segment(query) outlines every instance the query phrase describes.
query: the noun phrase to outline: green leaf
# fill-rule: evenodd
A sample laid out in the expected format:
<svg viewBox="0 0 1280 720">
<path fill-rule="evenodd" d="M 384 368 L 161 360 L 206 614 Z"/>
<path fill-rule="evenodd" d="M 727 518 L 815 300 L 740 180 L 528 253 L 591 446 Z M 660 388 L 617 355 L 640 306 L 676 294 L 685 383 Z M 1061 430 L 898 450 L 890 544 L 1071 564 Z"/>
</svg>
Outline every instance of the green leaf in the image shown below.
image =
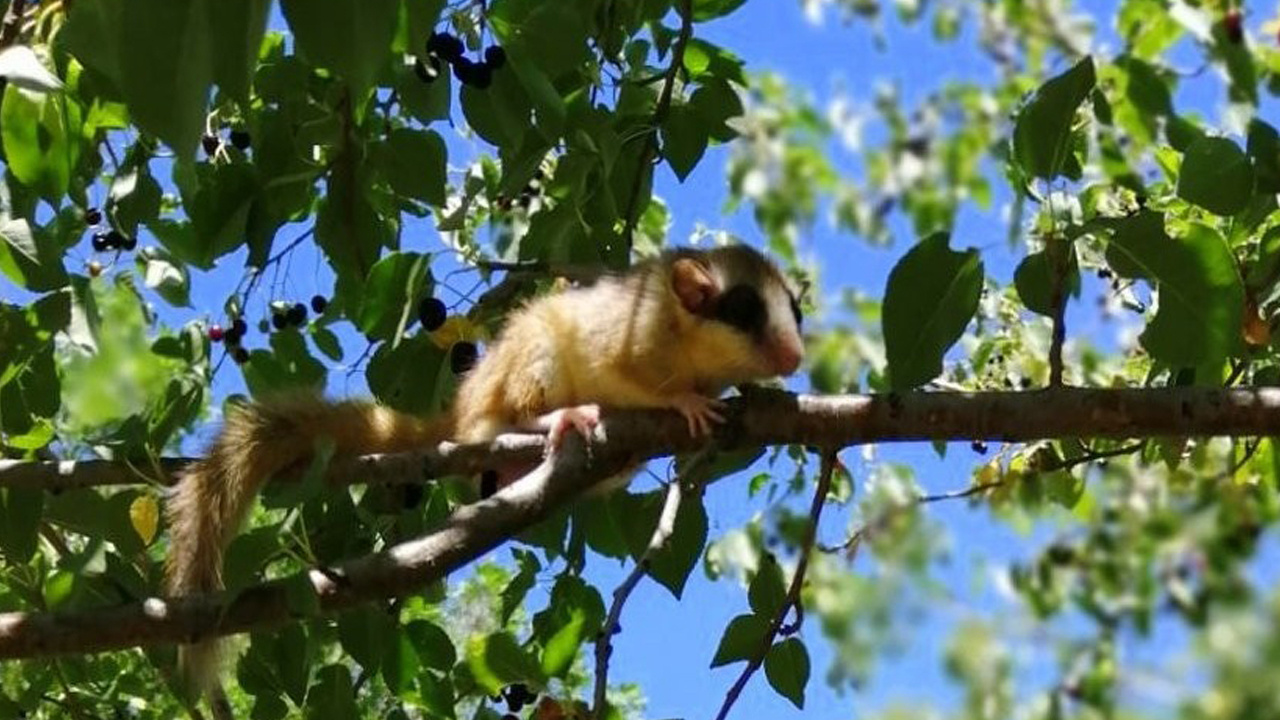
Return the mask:
<svg viewBox="0 0 1280 720">
<path fill-rule="evenodd" d="M 588 23 L 590 15 L 571 3 L 545 2 L 538 0 L 497 0 L 490 5 L 489 18 L 494 32 L 507 50 L 510 59 L 525 58 L 533 63 L 553 81 L 559 80 L 562 75 L 578 69 L 588 60 L 590 53 L 588 45 Z M 495 73 L 495 81 L 509 68 L 504 68 Z"/>
<path fill-rule="evenodd" d="M 226 94 L 243 103 L 249 99 L 249 86 L 266 30 L 271 0 L 218 0 L 210 9 L 210 27 L 213 39 L 212 46 L 218 50 L 213 55 L 213 79 Z"/>
<path fill-rule="evenodd" d="M 743 60 L 731 52 L 700 38 L 694 37 L 687 42 L 683 63 L 691 78 L 706 85 L 709 79 L 714 79 L 733 82 L 740 85 L 746 85 Z"/>
<path fill-rule="evenodd" d="M 260 189 L 258 178 L 253 166 L 242 163 L 229 163 L 219 164 L 201 163 L 195 167 L 199 186 L 192 197 L 183 197 L 195 231 L 196 251 L 190 261 L 202 267 L 211 267 L 212 261 L 244 245 L 248 219 Z"/>
<path fill-rule="evenodd" d="M 1231 216 L 1243 210 L 1248 204 L 1253 192 L 1254 184 L 1253 170 L 1245 153 L 1231 140 L 1219 137 L 1203 137 L 1192 143 L 1186 150 L 1179 174 L 1177 193 L 1179 197 L 1218 215 Z"/>
<path fill-rule="evenodd" d="M 786 587 L 781 567 L 772 554 L 765 554 L 761 558 L 757 571 L 752 579 L 748 589 L 748 598 L 750 606 L 755 613 L 763 617 L 770 618 L 776 616 L 781 610 L 786 600 Z"/>
<path fill-rule="evenodd" d="M 11 565 L 18 566 L 25 565 L 35 552 L 38 539 L 38 532 L 43 515 L 44 501 L 44 492 L 38 489 L 9 488 L 0 490 L 0 551 Z"/>
<path fill-rule="evenodd" d="M 453 78 L 448 65 L 442 61 L 439 75 L 431 83 L 424 83 L 416 74 L 412 65 L 398 64 L 395 78 L 397 94 L 405 110 L 417 120 L 425 124 L 438 120 L 447 120 L 450 116 L 451 87 Z"/>
<path fill-rule="evenodd" d="M 153 290 L 167 302 L 176 307 L 188 307 L 190 303 L 189 295 L 190 281 L 186 268 L 178 261 L 162 251 L 152 248 L 150 252 L 137 254 L 136 262 L 143 277 L 145 286 Z"/>
<path fill-rule="evenodd" d="M 26 220 L 0 218 L 0 272 L 25 289 L 34 292 L 55 290 L 66 286 L 70 282 L 63 263 L 61 248 L 57 247 L 52 235 L 42 232 L 35 235 Z"/>
<path fill-rule="evenodd" d="M 502 631 L 485 636 L 472 637 L 467 648 L 467 665 L 478 685 L 490 694 L 497 693 L 509 684 L 520 682 L 542 685 L 544 679 L 540 663 L 519 646 L 509 633 Z"/>
<path fill-rule="evenodd" d="M 421 663 L 420 657 L 411 639 L 404 633 L 396 633 L 387 645 L 381 669 L 382 676 L 388 688 L 397 696 L 403 699 L 408 699 Z"/>
<path fill-rule="evenodd" d="M 1280 135 L 1275 128 L 1260 119 L 1254 118 L 1249 123 L 1246 150 L 1253 162 L 1258 191 L 1268 193 L 1280 193 Z"/>
<path fill-rule="evenodd" d="M 1171 237 L 1166 233 L 1162 214 L 1147 210 L 1114 223 L 1115 233 L 1107 249 L 1108 264 L 1119 274 L 1126 277 L 1142 277 L 1154 283 L 1159 292 L 1158 311 L 1140 337 L 1143 346 L 1156 359 L 1176 367 L 1190 367 L 1221 361 L 1239 345 L 1243 307 L 1243 288 L 1232 254 L 1221 234 L 1206 226 L 1193 223 L 1182 237 Z"/>
<path fill-rule="evenodd" d="M 399 410 L 417 414 L 428 414 L 442 410 L 446 392 L 454 380 L 448 361 L 449 354 L 423 334 L 404 339 L 397 348 L 388 343 L 381 344 L 370 361 L 366 376 L 370 391 L 381 401 Z"/>
<path fill-rule="evenodd" d="M 429 263 L 427 257 L 417 252 L 390 253 L 377 262 L 369 273 L 362 300 L 356 316 L 357 327 L 368 337 L 380 339 L 390 339 L 401 335 L 409 322 L 416 317 L 418 300 L 428 294 L 430 287 Z"/>
<path fill-rule="evenodd" d="M 316 682 L 308 693 L 305 718 L 311 720 L 356 720 L 360 714 L 355 702 L 354 691 L 350 669 L 340 664 L 331 664 L 320 669 L 316 674 Z"/>
<path fill-rule="evenodd" d="M 730 14 L 745 3 L 745 0 L 693 0 L 693 18 L 695 22 L 703 22 Z"/>
<path fill-rule="evenodd" d="M 439 207 L 445 204 L 446 164 L 446 150 L 444 140 L 434 131 L 419 131 L 406 128 L 399 128 L 391 132 L 386 144 L 387 158 L 387 178 L 394 190 L 401 195 L 418 199 Z"/>
<path fill-rule="evenodd" d="M 756 614 L 741 614 L 730 621 L 723 634 L 710 666 L 714 668 L 740 661 L 750 660 L 759 652 L 770 622 L 769 619 Z"/>
<path fill-rule="evenodd" d="M 1076 111 L 1097 83 L 1092 56 L 1086 56 L 1071 69 L 1045 82 L 1018 114 L 1013 135 L 1013 157 L 1026 176 L 1051 180 L 1062 173 L 1071 150 L 1071 130 Z"/>
<path fill-rule="evenodd" d="M 79 162 L 81 146 L 78 135 L 80 131 L 80 110 L 78 105 L 64 94 L 38 94 L 23 90 L 11 83 L 5 87 L 0 112 L 0 136 L 8 169 L 20 181 L 56 204 L 67 192 L 72 172 Z"/>
<path fill-rule="evenodd" d="M 515 549 L 514 554 L 519 570 L 516 574 L 508 583 L 501 593 L 501 608 L 499 616 L 502 623 L 507 623 L 512 613 L 523 604 L 525 597 L 536 581 L 537 573 L 542 568 L 535 554 L 526 550 Z"/>
<path fill-rule="evenodd" d="M 360 102 L 389 58 L 398 20 L 401 3 L 397 0 L 282 0 L 282 10 L 296 39 L 300 52 L 314 64 L 332 70 L 345 79 L 354 97 Z"/>
<path fill-rule="evenodd" d="M 466 84 L 462 87 L 459 95 L 461 108 L 468 125 L 482 138 L 494 146 L 508 150 L 518 148 L 526 130 L 532 123 L 531 107 L 526 93 L 511 73 L 495 72 L 491 87 L 481 90 Z"/>
<path fill-rule="evenodd" d="M 456 651 L 452 642 L 446 632 L 435 624 L 427 620 L 420 619 L 409 622 L 404 628 L 404 632 L 413 644 L 418 656 L 426 666 L 444 671 L 450 670 L 456 661 Z"/>
<path fill-rule="evenodd" d="M 136 236 L 139 224 L 152 223 L 158 218 L 161 208 L 162 190 L 159 184 L 144 166 L 123 171 L 114 178 L 109 191 L 107 209 L 108 214 L 114 221 L 115 226 L 127 235 Z"/>
<path fill-rule="evenodd" d="M 94 2 L 74 4 L 66 8 L 67 22 L 61 32 L 61 37 L 66 43 L 68 49 L 82 64 L 103 76 L 118 89 L 122 86 L 121 78 L 120 47 L 123 38 L 124 6 L 128 0 L 98 0 Z"/>
<path fill-rule="evenodd" d="M 384 610 L 373 605 L 367 605 L 342 613 L 338 619 L 338 635 L 344 650 L 358 663 L 364 668 L 376 670 L 380 665 L 384 648 L 394 640 L 396 635 L 395 620 Z"/>
<path fill-rule="evenodd" d="M 798 637 L 791 637 L 774 645 L 765 656 L 764 664 L 765 674 L 771 686 L 781 695 L 789 700 L 798 708 L 804 709 L 804 693 L 810 672 L 810 659 L 803 643 Z"/>
<path fill-rule="evenodd" d="M 948 233 L 936 233 L 921 241 L 898 262 L 890 273 L 884 297 L 882 320 L 888 368 L 892 388 L 901 390 L 918 386 L 936 377 L 942 371 L 942 359 L 948 349 L 958 340 L 977 308 L 983 281 L 983 264 L 976 248 L 958 252 L 950 250 Z"/>
<path fill-rule="evenodd" d="M 1039 314 L 1049 317 L 1054 315 L 1053 293 L 1054 273 L 1048 251 L 1042 250 L 1024 257 L 1015 271 L 1015 285 L 1020 298 L 1028 309 Z M 1078 297 L 1080 290 L 1080 278 L 1074 246 L 1066 245 L 1066 251 L 1068 256 L 1063 279 L 1063 293 Z"/>
<path fill-rule="evenodd" d="M 541 671 L 548 677 L 560 677 L 569 671 L 577 654 L 578 649 L 583 640 L 585 617 L 581 610 L 574 610 L 570 621 L 564 625 L 545 643 L 541 660 Z"/>
<path fill-rule="evenodd" d="M 222 10 L 214 0 L 193 0 L 175 3 L 168 0 L 126 0 L 120 22 L 119 60 L 120 86 L 134 122 L 166 143 L 182 158 L 192 157 L 204 130 L 205 113 L 213 77 L 215 48 L 210 26 L 211 15 Z"/>
<path fill-rule="evenodd" d="M 744 112 L 740 97 L 727 81 L 711 79 L 703 83 L 693 94 L 687 107 L 693 111 L 702 122 L 704 130 L 710 138 L 720 142 L 727 142 L 737 137 L 738 133 L 726 124 L 729 119 L 742 116 Z"/>
<path fill-rule="evenodd" d="M 673 104 L 661 128 L 662 144 L 662 153 L 679 180 L 683 181 L 693 169 L 704 153 L 709 139 L 706 127 L 696 111 L 683 104 Z"/>
<path fill-rule="evenodd" d="M 650 555 L 648 574 L 669 590 L 677 600 L 681 597 L 688 578 L 702 554 L 708 536 L 708 521 L 705 508 L 700 498 L 686 496 L 680 506 L 671 535 L 664 546 Z"/>
</svg>

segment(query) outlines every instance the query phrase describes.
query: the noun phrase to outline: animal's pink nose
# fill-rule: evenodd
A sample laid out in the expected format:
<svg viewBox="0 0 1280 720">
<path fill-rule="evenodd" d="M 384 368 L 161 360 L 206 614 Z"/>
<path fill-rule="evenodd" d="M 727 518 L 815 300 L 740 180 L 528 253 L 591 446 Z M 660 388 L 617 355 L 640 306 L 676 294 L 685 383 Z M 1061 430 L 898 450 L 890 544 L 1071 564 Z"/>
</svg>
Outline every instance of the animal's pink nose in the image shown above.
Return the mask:
<svg viewBox="0 0 1280 720">
<path fill-rule="evenodd" d="M 803 349 L 798 340 L 780 340 L 774 344 L 774 350 L 772 354 L 773 368 L 779 375 L 784 376 L 794 373 L 798 368 L 803 358 Z"/>
</svg>

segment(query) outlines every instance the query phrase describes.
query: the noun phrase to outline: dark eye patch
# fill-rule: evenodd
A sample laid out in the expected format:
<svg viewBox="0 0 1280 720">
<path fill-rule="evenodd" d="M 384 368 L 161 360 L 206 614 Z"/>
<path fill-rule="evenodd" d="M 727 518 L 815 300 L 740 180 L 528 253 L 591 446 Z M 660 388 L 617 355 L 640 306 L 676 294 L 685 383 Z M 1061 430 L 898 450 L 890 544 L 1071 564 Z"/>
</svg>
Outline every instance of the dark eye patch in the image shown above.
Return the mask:
<svg viewBox="0 0 1280 720">
<path fill-rule="evenodd" d="M 717 300 L 711 314 L 712 319 L 722 322 L 747 334 L 756 335 L 763 334 L 767 320 L 767 310 L 765 304 L 758 291 L 749 285 L 735 285 L 722 294 Z"/>
</svg>

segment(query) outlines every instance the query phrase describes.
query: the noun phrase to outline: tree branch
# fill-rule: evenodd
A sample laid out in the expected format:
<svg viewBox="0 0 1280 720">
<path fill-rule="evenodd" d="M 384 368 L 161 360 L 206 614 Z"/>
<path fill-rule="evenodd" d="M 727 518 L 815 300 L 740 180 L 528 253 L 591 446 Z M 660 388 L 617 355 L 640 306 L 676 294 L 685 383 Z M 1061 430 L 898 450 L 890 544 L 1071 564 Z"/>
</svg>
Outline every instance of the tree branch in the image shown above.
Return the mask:
<svg viewBox="0 0 1280 720">
<path fill-rule="evenodd" d="M 835 448 L 866 442 L 981 439 L 1012 442 L 1067 437 L 1114 438 L 1211 435 L 1264 436 L 1280 435 L 1280 387 L 1216 389 L 1188 388 L 1115 390 L 1060 388 L 1030 392 L 958 393 L 909 393 L 872 396 L 798 396 L 781 391 L 757 390 L 730 402 L 726 423 L 717 430 L 719 447 L 729 449 L 776 444 L 801 444 Z M 605 411 L 587 458 L 576 435 L 571 432 L 554 468 L 542 467 L 487 500 L 457 509 L 438 530 L 374 554 L 305 575 L 318 595 L 321 612 L 331 612 L 374 599 L 406 594 L 459 568 L 545 517 L 599 479 L 611 476 L 642 459 L 698 449 L 703 443 L 690 437 L 682 417 L 664 410 Z M 235 597 L 200 597 L 171 601 L 159 599 L 76 613 L 33 614 L 20 612 L 0 614 L 0 659 L 103 651 L 143 645 L 185 642 L 254 629 L 277 627 L 293 620 L 284 580 L 248 588 Z M 442 474 L 473 472 L 500 459 L 535 460 L 541 455 L 541 436 L 503 436 L 485 446 L 443 445 L 430 451 L 353 459 L 335 466 L 376 481 L 411 481 Z M 34 487 L 44 463 L 6 463 L 0 481 L 19 479 Z M 74 466 L 64 474 L 45 477 L 79 478 Z"/>
<path fill-rule="evenodd" d="M 840 448 L 868 442 L 965 441 L 1020 442 L 1069 437 L 1111 439 L 1211 436 L 1268 436 L 1280 434 L 1280 387 L 1100 389 L 1063 387 L 1021 392 L 912 392 L 877 395 L 799 396 L 780 391 L 753 388 L 744 399 L 731 399 L 729 420 L 717 430 L 717 442 L 723 450 L 782 444 L 799 444 Z M 336 484 L 417 482 L 441 476 L 476 473 L 498 461 L 529 465 L 542 457 L 541 435 L 501 435 L 491 443 L 465 446 L 445 442 L 432 449 L 409 453 L 334 460 L 328 477 Z M 0 461 L 0 487 L 30 487 L 61 490 L 92 486 L 172 481 L 162 474 L 179 471 L 189 458 L 161 459 L 162 477 L 150 477 L 124 464 L 98 460 L 74 462 Z M 684 420 L 674 412 L 655 410 L 605 410 L 606 446 L 643 460 L 702 448 L 703 442 L 689 437 Z"/>
<path fill-rule="evenodd" d="M 646 172 L 648 172 L 657 149 L 659 129 L 669 111 L 672 100 L 676 78 L 683 63 L 686 47 L 692 35 L 693 15 L 693 0 L 680 0 L 679 13 L 681 17 L 681 27 L 672 47 L 672 58 L 663 77 L 663 86 L 652 116 L 651 129 L 647 132 L 637 165 L 636 174 L 625 209 L 623 239 L 629 256 L 632 245 L 632 237 L 639 220 L 639 202 Z"/>
<path fill-rule="evenodd" d="M 375 599 L 404 594 L 439 579 L 488 552 L 515 533 L 538 522 L 585 490 L 595 479 L 608 477 L 628 467 L 630 455 L 604 444 L 587 451 L 577 434 L 568 434 L 553 464 L 543 463 L 529 475 L 482 501 L 456 509 L 440 528 L 421 537 L 386 548 L 380 552 L 302 575 L 316 593 L 320 613 L 330 613 Z M 153 597 L 137 603 L 77 613 L 0 613 L 0 659 L 88 653 L 145 645 L 182 643 L 251 630 L 279 627 L 298 617 L 290 604 L 289 578 L 248 587 L 233 597 L 225 594 L 168 600 Z"/>
<path fill-rule="evenodd" d="M 10 0 L 7 11 L 4 16 L 3 21 L 0 21 L 0 49 L 8 48 L 16 43 L 20 32 L 26 8 L 26 0 Z"/>
<path fill-rule="evenodd" d="M 648 570 L 651 556 L 665 545 L 672 534 L 682 499 L 682 482 L 678 479 L 670 483 L 663 508 L 656 526 L 645 550 L 623 582 L 614 590 L 612 603 L 605 622 L 595 644 L 595 678 L 593 708 L 590 718 L 603 718 L 606 699 L 609 660 L 612 653 L 612 638 L 619 622 L 622 610 L 631 593 Z"/>
<path fill-rule="evenodd" d="M 800 595 L 806 574 L 808 562 L 813 550 L 820 516 L 826 500 L 837 459 L 837 453 L 833 450 L 825 450 L 822 456 L 821 467 L 808 517 L 808 522 L 798 562 L 785 598 L 770 622 L 756 654 L 751 658 L 727 693 L 715 720 L 724 720 L 748 682 L 763 663 L 775 639 L 781 631 L 789 635 L 799 631 L 803 616 Z M 793 607 L 796 611 L 797 621 L 784 630 L 783 623 Z"/>
</svg>

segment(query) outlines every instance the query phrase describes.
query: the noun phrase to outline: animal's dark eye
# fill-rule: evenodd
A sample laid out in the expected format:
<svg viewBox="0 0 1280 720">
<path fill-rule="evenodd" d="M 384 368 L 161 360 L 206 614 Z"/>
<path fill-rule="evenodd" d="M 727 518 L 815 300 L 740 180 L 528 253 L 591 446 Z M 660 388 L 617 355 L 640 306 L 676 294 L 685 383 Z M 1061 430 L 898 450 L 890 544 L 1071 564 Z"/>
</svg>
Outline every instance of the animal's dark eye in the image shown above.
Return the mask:
<svg viewBox="0 0 1280 720">
<path fill-rule="evenodd" d="M 758 334 L 764 331 L 767 317 L 766 305 L 756 289 L 747 285 L 735 285 L 720 296 L 715 305 L 712 316 L 715 319 L 748 334 Z"/>
<path fill-rule="evenodd" d="M 790 298 L 790 305 L 797 327 L 798 328 L 802 327 L 803 321 L 803 315 L 799 301 L 794 296 Z"/>
</svg>

